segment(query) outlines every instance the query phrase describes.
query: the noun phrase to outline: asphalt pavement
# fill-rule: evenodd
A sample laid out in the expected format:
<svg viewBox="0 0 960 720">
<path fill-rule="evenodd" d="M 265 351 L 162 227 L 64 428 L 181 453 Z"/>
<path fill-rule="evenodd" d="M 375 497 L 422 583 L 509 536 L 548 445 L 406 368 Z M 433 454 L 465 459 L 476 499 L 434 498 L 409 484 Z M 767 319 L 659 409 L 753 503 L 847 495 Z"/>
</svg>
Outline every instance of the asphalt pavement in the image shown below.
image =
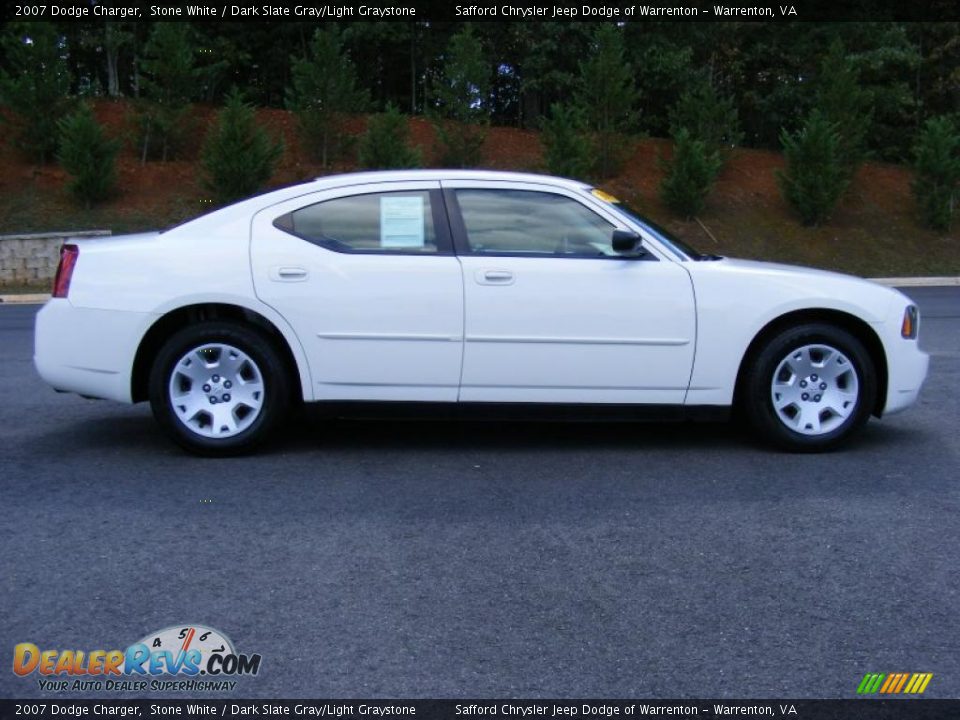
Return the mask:
<svg viewBox="0 0 960 720">
<path fill-rule="evenodd" d="M 43 649 L 122 649 L 159 628 L 198 622 L 225 632 L 240 652 L 263 656 L 259 675 L 240 678 L 232 697 L 615 697 L 852 697 L 865 672 L 933 672 L 926 697 L 960 697 L 960 490 L 960 288 L 909 288 L 922 310 L 921 344 L 932 356 L 930 377 L 915 408 L 870 424 L 849 449 L 828 455 L 796 456 L 769 450 L 733 425 L 695 424 L 597 425 L 351 422 L 325 423 L 307 416 L 270 452 L 242 459 L 212 460 L 188 457 L 162 436 L 147 409 L 56 394 L 35 375 L 31 360 L 34 305 L 0 308 L 0 697 L 81 697 L 40 691 L 36 674 L 21 679 L 11 671 L 13 647 L 28 641 Z"/>
</svg>

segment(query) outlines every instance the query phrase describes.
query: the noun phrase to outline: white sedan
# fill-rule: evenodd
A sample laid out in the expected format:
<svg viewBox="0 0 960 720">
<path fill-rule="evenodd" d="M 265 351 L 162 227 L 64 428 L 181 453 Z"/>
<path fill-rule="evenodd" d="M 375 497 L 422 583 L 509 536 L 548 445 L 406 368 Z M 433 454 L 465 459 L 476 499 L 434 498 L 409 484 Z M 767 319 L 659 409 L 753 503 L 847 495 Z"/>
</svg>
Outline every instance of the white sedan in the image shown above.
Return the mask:
<svg viewBox="0 0 960 720">
<path fill-rule="evenodd" d="M 762 435 L 785 449 L 813 451 L 835 448 L 874 416 L 898 412 L 915 401 L 927 371 L 929 357 L 917 348 L 918 312 L 906 295 L 864 280 L 828 272 L 700 254 L 610 196 L 583 183 L 544 176 L 480 171 L 397 171 L 333 176 L 257 196 L 162 232 L 69 242 L 63 248 L 52 298 L 37 316 L 35 364 L 43 379 L 58 390 L 131 403 L 148 400 L 159 423 L 180 445 L 199 454 L 222 455 L 249 449 L 270 435 L 300 401 L 325 403 L 332 414 L 436 410 L 511 418 L 558 413 L 563 417 L 616 419 L 721 417 L 738 406 Z"/>
</svg>

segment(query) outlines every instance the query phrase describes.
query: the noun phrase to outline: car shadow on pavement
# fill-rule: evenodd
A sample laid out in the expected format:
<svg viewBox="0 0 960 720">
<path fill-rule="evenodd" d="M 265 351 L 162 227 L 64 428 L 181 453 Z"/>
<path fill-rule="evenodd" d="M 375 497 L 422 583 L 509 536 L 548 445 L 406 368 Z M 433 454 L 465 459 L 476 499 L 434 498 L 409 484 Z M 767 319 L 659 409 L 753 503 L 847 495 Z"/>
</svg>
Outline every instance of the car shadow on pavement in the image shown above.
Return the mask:
<svg viewBox="0 0 960 720">
<path fill-rule="evenodd" d="M 734 419 L 724 422 L 582 422 L 439 420 L 330 419 L 308 409 L 295 414 L 266 445 L 255 450 L 253 455 L 294 454 L 347 451 L 458 449 L 484 451 L 511 450 L 637 450 L 716 451 L 726 449 L 733 451 L 799 457 L 803 456 L 783 452 L 759 440 L 744 422 Z M 38 450 L 53 445 L 61 451 L 90 449 L 94 451 L 170 454 L 189 456 L 165 436 L 144 406 L 123 409 L 111 417 L 51 423 L 44 434 L 36 437 Z M 911 427 L 892 427 L 873 420 L 839 453 L 869 451 L 922 438 L 923 432 Z"/>
<path fill-rule="evenodd" d="M 711 423 L 655 421 L 633 422 L 577 421 L 439 419 L 368 419 L 326 418 L 308 408 L 283 431 L 273 445 L 289 452 L 329 449 L 448 449 L 506 450 L 510 449 L 549 450 L 672 447 L 681 448 L 756 445 L 746 428 L 734 422 L 717 422 Z"/>
</svg>

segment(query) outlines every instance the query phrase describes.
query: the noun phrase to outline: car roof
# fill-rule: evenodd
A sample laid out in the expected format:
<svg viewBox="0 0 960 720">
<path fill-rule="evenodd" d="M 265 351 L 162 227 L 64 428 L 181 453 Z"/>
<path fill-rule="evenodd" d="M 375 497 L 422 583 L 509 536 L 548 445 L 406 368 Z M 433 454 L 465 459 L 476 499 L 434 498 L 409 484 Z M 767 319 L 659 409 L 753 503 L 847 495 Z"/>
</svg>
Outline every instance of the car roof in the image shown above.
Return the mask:
<svg viewBox="0 0 960 720">
<path fill-rule="evenodd" d="M 590 186 L 576 180 L 540 174 L 490 170 L 438 169 L 407 170 L 367 171 L 317 177 L 314 181 L 315 189 L 324 189 L 349 185 L 386 182 L 415 181 L 471 180 L 539 183 L 574 189 L 582 189 Z"/>
<path fill-rule="evenodd" d="M 368 184 L 417 181 L 472 180 L 530 183 L 581 191 L 592 187 L 580 181 L 541 174 L 485 170 L 439 169 L 374 171 L 327 175 L 308 182 L 287 186 L 245 199 L 189 220 L 179 225 L 167 229 L 164 233 L 189 232 L 214 229 L 226 220 L 250 215 L 278 203 L 320 191 L 343 187 L 358 187 Z"/>
</svg>

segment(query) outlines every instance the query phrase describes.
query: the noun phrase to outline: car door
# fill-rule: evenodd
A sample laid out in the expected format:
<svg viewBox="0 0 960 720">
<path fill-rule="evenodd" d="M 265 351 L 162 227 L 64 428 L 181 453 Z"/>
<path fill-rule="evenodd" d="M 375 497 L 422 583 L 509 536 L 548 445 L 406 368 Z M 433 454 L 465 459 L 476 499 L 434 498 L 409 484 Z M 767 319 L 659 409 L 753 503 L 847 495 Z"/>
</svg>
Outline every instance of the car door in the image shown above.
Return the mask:
<svg viewBox="0 0 960 720">
<path fill-rule="evenodd" d="M 251 262 L 257 296 L 282 314 L 297 332 L 308 360 L 316 399 L 456 401 L 462 357 L 463 289 L 459 263 L 453 252 L 438 182 L 392 182 L 328 190 L 281 203 L 257 213 L 252 222 Z"/>
<path fill-rule="evenodd" d="M 465 299 L 465 342 L 460 401 L 519 402 L 682 404 L 688 387 L 695 345 L 695 309 L 691 279 L 684 268 L 651 246 L 643 257 L 627 258 L 613 253 L 611 239 L 613 229 L 631 229 L 618 214 L 572 190 L 530 183 L 442 181 L 463 276 Z"/>
</svg>

